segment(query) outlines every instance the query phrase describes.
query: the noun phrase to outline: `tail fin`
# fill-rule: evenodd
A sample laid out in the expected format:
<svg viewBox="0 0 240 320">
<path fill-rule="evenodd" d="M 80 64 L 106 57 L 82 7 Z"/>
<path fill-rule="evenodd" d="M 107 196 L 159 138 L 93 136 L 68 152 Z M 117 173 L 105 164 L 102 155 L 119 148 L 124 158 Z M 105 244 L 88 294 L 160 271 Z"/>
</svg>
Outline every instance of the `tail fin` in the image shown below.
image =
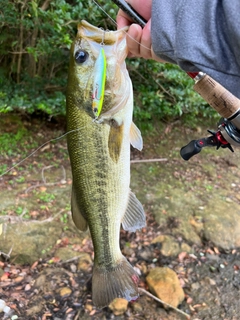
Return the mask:
<svg viewBox="0 0 240 320">
<path fill-rule="evenodd" d="M 131 265 L 123 255 L 122 257 L 122 261 L 116 266 L 108 269 L 96 266 L 95 265 L 93 269 L 92 288 L 92 299 L 95 306 L 99 308 L 102 308 L 109 305 L 115 298 L 123 298 L 129 301 L 138 299 L 138 284 L 139 278 L 137 274 Z"/>
</svg>

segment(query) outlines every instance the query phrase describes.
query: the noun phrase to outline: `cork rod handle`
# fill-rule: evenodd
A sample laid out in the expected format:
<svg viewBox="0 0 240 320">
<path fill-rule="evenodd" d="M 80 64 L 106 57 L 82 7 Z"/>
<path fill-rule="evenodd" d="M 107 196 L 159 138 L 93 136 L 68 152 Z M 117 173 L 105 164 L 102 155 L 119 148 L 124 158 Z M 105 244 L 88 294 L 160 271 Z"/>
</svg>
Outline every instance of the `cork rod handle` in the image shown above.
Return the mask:
<svg viewBox="0 0 240 320">
<path fill-rule="evenodd" d="M 205 101 L 212 107 L 223 117 L 228 119 L 232 117 L 240 108 L 240 100 L 232 94 L 221 85 L 209 76 L 205 74 L 200 80 L 196 82 L 193 88 L 196 92 L 200 94 Z"/>
</svg>

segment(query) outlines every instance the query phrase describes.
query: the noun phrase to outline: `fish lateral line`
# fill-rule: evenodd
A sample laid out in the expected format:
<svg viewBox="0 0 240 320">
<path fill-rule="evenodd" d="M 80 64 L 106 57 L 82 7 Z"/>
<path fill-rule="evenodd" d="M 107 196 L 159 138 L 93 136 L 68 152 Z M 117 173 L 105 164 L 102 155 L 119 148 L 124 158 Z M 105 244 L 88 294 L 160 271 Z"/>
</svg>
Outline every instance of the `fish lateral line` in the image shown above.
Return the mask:
<svg viewBox="0 0 240 320">
<path fill-rule="evenodd" d="M 69 134 L 77 131 L 81 129 L 79 128 L 78 128 L 65 133 L 62 135 L 56 138 L 51 139 L 45 142 L 40 146 L 32 152 L 26 157 L 15 164 L 8 169 L 0 175 L 0 177 L 2 177 L 18 166 L 22 164 L 25 161 L 31 157 L 42 148 L 48 144 L 52 142 L 57 141 L 63 138 Z"/>
</svg>

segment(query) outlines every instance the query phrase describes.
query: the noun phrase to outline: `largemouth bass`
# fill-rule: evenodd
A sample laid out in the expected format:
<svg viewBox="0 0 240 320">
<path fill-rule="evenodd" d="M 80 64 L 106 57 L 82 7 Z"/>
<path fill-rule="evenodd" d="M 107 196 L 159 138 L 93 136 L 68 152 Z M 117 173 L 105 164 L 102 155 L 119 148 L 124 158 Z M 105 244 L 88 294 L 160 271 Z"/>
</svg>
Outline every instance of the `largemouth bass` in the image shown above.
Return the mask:
<svg viewBox="0 0 240 320">
<path fill-rule="evenodd" d="M 107 306 L 114 298 L 121 297 L 129 301 L 138 298 L 138 275 L 128 261 L 121 253 L 119 241 L 121 224 L 125 230 L 134 231 L 145 226 L 145 214 L 141 204 L 130 190 L 130 143 L 138 149 L 142 150 L 142 140 L 140 132 L 132 122 L 133 102 L 133 95 L 132 84 L 125 63 L 127 53 L 126 40 L 126 29 L 115 31 L 105 31 L 82 21 L 78 26 L 78 32 L 76 38 L 71 47 L 69 72 L 67 92 L 67 131 L 76 130 L 68 134 L 67 139 L 73 177 L 71 207 L 74 222 L 79 229 L 84 231 L 89 226 L 94 248 L 94 262 L 92 282 L 92 295 L 93 303 L 98 307 Z M 104 98 L 100 113 L 96 118 L 96 113 L 93 109 L 93 98 L 94 82 L 96 78 L 96 61 L 102 48 L 106 61 Z"/>
</svg>

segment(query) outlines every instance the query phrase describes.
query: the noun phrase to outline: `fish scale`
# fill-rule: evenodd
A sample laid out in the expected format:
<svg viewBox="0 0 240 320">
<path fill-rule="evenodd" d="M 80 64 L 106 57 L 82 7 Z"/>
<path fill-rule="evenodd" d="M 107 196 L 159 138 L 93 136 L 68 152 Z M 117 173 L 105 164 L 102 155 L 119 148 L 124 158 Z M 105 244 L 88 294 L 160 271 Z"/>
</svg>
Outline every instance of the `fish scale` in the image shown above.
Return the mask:
<svg viewBox="0 0 240 320">
<path fill-rule="evenodd" d="M 105 44 L 104 49 L 106 56 L 106 83 L 102 110 L 97 119 L 92 109 L 91 90 L 94 90 L 93 85 L 96 70 L 95 63 L 102 45 L 102 30 L 83 21 L 79 24 L 77 38 L 73 43 L 71 50 L 67 94 L 67 131 L 77 130 L 68 134 L 67 139 L 73 179 L 71 207 L 74 222 L 79 229 L 85 231 L 89 226 L 94 248 L 94 262 L 92 284 L 92 296 L 94 304 L 98 307 L 107 306 L 114 298 L 121 297 L 129 300 L 136 299 L 138 295 L 137 287 L 138 275 L 127 260 L 122 254 L 120 248 L 120 229 L 122 225 L 125 230 L 135 231 L 145 225 L 145 214 L 141 204 L 130 190 L 130 143 L 141 150 L 142 141 L 140 132 L 132 122 L 133 100 L 132 86 L 124 61 L 127 55 L 125 30 L 105 32 L 104 37 Z"/>
</svg>

